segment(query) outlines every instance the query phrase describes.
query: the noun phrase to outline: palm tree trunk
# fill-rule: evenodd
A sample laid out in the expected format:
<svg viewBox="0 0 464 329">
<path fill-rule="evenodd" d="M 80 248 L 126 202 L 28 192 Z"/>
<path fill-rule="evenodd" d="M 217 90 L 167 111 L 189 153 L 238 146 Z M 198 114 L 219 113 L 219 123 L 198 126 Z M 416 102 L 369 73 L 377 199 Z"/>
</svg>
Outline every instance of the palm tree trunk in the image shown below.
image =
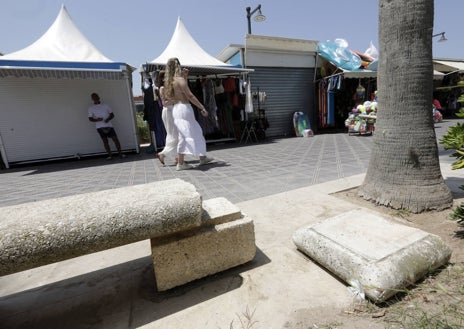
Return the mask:
<svg viewBox="0 0 464 329">
<path fill-rule="evenodd" d="M 434 6 L 433 0 L 379 0 L 379 44 L 380 52 L 377 77 L 379 101 L 376 128 L 371 156 L 365 179 L 359 190 L 359 195 L 368 200 L 397 209 L 402 209 L 417 213 L 434 209 L 440 210 L 451 207 L 453 199 L 450 191 L 444 182 L 439 165 L 438 149 L 432 116 L 433 71 L 432 56 L 432 41 Z"/>
</svg>

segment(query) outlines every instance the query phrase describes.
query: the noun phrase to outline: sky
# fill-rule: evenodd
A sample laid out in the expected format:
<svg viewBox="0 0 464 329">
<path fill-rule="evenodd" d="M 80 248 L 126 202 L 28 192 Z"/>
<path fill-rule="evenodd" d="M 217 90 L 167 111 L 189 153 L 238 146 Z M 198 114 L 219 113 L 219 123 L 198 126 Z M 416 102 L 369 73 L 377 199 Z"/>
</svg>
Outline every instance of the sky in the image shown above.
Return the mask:
<svg viewBox="0 0 464 329">
<path fill-rule="evenodd" d="M 250 1 L 246 0 L 138 0 L 123 1 L 93 0 L 0 0 L 0 52 L 6 54 L 20 50 L 30 45 L 42 36 L 56 19 L 62 5 L 65 6 L 74 23 L 93 45 L 97 47 L 105 56 L 117 62 L 125 62 L 137 68 L 141 65 L 158 57 L 169 43 L 179 16 L 192 36 L 202 48 L 212 56 L 216 56 L 230 44 L 244 44 L 248 27 L 246 14 L 246 6 L 255 9 L 260 3 L 265 22 L 256 22 L 251 18 L 251 34 L 289 38 L 322 41 L 326 41 L 341 38 L 348 42 L 348 49 L 364 52 L 372 42 L 378 50 L 378 0 L 334 0 L 330 1 L 300 0 L 277 1 L 273 0 Z M 464 59 L 463 32 L 462 23 L 464 8 L 464 0 L 435 0 L 434 33 L 445 32 L 447 42 L 438 42 L 438 36 L 433 44 L 433 57 Z M 137 70 L 134 75 L 134 95 L 140 95 L 140 75 Z"/>
</svg>

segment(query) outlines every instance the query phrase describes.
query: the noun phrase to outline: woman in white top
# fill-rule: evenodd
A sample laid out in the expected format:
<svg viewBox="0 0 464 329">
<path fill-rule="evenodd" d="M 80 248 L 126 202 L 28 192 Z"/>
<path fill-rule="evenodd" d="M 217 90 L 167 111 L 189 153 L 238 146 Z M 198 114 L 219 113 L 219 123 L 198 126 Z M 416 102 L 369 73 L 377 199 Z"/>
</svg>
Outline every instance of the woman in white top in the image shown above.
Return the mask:
<svg viewBox="0 0 464 329">
<path fill-rule="evenodd" d="M 203 105 L 195 96 L 191 91 L 188 85 L 187 81 L 184 77 L 188 72 L 184 70 L 184 74 L 182 74 L 180 62 L 177 58 L 172 58 L 167 61 L 165 74 L 164 93 L 166 98 L 172 100 L 173 104 L 173 111 L 174 123 L 178 130 L 178 137 L 179 139 L 177 147 L 178 156 L 177 170 L 184 170 L 194 168 L 184 162 L 184 157 L 186 153 L 200 158 L 200 166 L 210 162 L 214 159 L 206 157 L 206 142 L 201 128 L 195 118 L 192 106 L 190 102 L 200 109 L 202 116 L 207 117 L 208 113 Z"/>
</svg>

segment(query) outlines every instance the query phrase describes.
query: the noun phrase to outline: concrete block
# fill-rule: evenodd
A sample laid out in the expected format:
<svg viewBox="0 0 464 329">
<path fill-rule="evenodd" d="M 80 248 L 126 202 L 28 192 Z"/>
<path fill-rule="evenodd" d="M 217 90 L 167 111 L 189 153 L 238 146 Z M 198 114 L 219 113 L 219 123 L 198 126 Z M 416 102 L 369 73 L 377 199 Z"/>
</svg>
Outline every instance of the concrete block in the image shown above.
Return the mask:
<svg viewBox="0 0 464 329">
<path fill-rule="evenodd" d="M 240 209 L 225 198 L 224 197 L 220 197 L 203 201 L 202 225 L 215 225 L 238 219 L 242 217 L 242 214 Z"/>
<path fill-rule="evenodd" d="M 256 252 L 254 229 L 253 221 L 246 217 L 237 220 L 212 226 L 203 227 L 198 230 L 193 230 L 187 233 L 151 239 L 152 254 L 157 287 L 158 291 L 164 291 L 169 289 L 245 263 L 253 259 Z"/>
<path fill-rule="evenodd" d="M 0 275 L 5 275 L 91 253 L 179 231 L 201 226 L 202 198 L 193 185 L 179 179 L 137 185 L 34 202 L 0 208 L 0 229 L 2 233 L 0 237 Z"/>
<path fill-rule="evenodd" d="M 363 209 L 356 209 L 297 230 L 293 235 L 293 241 L 299 250 L 349 284 L 355 286 L 361 286 L 364 294 L 375 302 L 382 302 L 423 277 L 429 272 L 447 263 L 451 256 L 451 250 L 440 237 L 421 230 L 400 224 L 383 218 L 380 214 Z"/>
</svg>

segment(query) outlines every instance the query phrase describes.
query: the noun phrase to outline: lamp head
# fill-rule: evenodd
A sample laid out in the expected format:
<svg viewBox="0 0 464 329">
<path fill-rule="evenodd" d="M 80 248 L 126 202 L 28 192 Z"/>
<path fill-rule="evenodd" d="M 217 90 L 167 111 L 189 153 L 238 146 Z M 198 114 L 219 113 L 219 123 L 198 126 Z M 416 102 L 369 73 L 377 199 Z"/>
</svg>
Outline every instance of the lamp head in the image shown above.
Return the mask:
<svg viewBox="0 0 464 329">
<path fill-rule="evenodd" d="M 445 36 L 444 34 L 446 33 L 444 32 L 440 34 L 442 35 L 441 36 L 439 40 L 437 41 L 440 42 L 444 42 L 448 40 Z"/>
<path fill-rule="evenodd" d="M 440 36 L 440 40 L 439 38 L 438 42 L 444 42 L 448 40 L 445 36 L 445 32 L 442 32 L 432 35 L 432 38 Z"/>
<path fill-rule="evenodd" d="M 260 8 L 258 9 L 258 13 L 254 18 L 254 20 L 257 22 L 261 22 L 265 20 L 266 18 L 262 13 Z"/>
</svg>

